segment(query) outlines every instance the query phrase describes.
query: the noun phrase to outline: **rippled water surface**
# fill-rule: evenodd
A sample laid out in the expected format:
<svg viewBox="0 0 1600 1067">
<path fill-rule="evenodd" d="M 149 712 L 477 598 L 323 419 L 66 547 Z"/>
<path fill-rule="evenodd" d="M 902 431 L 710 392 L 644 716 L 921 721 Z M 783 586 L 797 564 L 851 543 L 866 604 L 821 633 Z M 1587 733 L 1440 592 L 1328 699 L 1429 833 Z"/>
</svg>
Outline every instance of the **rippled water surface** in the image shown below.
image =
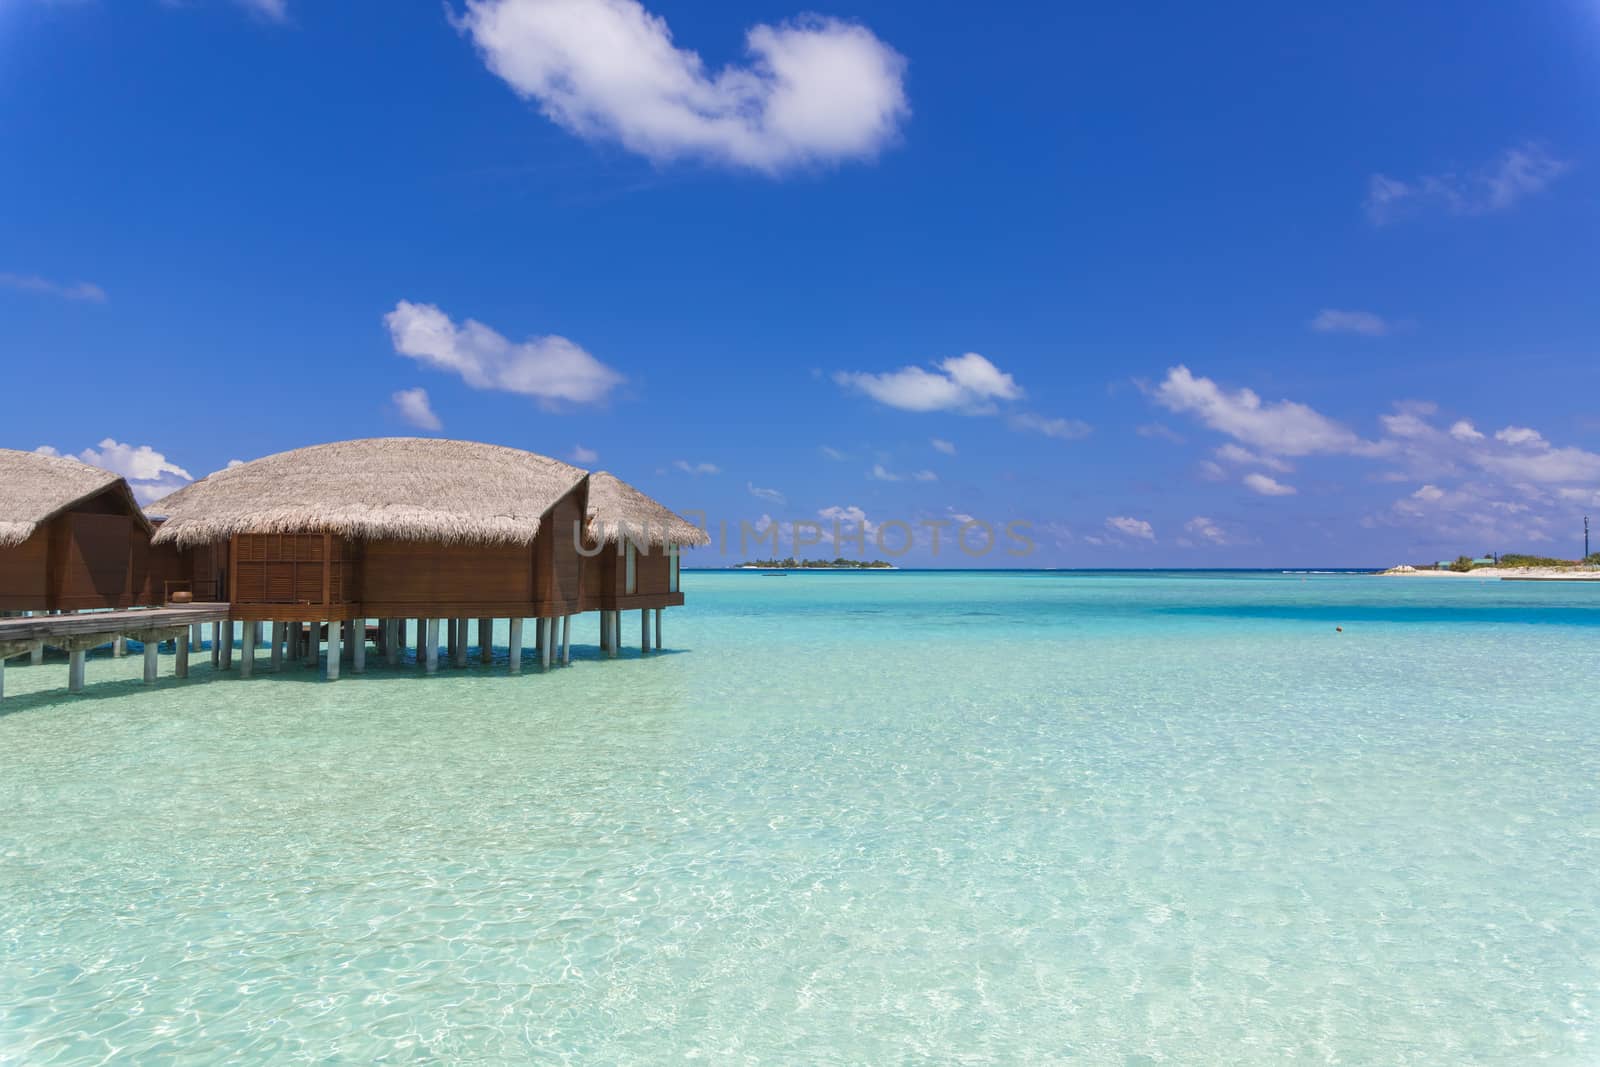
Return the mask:
<svg viewBox="0 0 1600 1067">
<path fill-rule="evenodd" d="M 241 680 L 197 665 L 190 682 L 139 686 L 140 657 L 90 659 L 88 693 L 65 698 L 65 661 L 9 666 L 0 718 L 0 1061 L 20 1063 L 390 1061 L 1169 1063 L 1595 1063 L 1600 1054 L 1600 587 L 1334 576 L 686 573 L 689 606 L 666 613 L 666 653 L 600 662 L 593 616 L 580 621 L 572 668 L 508 678 L 503 662 L 425 679 L 411 665 L 327 684 L 305 669 Z"/>
</svg>

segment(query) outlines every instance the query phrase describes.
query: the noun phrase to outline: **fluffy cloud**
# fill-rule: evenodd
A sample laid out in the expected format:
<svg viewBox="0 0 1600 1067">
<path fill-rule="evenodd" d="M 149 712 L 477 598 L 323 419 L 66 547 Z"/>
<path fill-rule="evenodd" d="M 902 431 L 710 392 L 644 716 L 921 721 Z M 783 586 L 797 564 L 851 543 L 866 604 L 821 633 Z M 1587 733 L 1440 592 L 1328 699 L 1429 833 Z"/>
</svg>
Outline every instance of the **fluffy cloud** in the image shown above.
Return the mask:
<svg viewBox="0 0 1600 1067">
<path fill-rule="evenodd" d="M 915 472 L 912 475 L 913 480 L 920 482 L 933 482 L 938 480 L 938 475 L 932 470 L 923 469 Z"/>
<path fill-rule="evenodd" d="M 673 462 L 673 466 L 680 471 L 693 475 L 715 475 L 721 472 L 720 466 L 709 462 L 692 463 L 684 459 L 678 459 Z"/>
<path fill-rule="evenodd" d="M 1258 472 L 1254 472 L 1244 476 L 1242 483 L 1258 494 L 1268 496 L 1281 496 L 1294 495 L 1298 492 L 1295 487 L 1281 483 L 1269 476 Z"/>
<path fill-rule="evenodd" d="M 930 442 L 931 446 L 936 450 L 947 455 L 955 455 L 957 451 L 956 445 L 950 441 L 938 438 L 933 438 Z"/>
<path fill-rule="evenodd" d="M 393 392 L 391 399 L 398 413 L 409 423 L 419 428 L 431 431 L 438 431 L 443 429 L 442 422 L 432 409 L 428 394 L 423 387 Z"/>
<path fill-rule="evenodd" d="M 747 482 L 747 490 L 752 496 L 782 505 L 787 502 L 783 493 L 775 489 L 758 487 L 752 482 Z"/>
<path fill-rule="evenodd" d="M 896 482 L 903 480 L 902 476 L 889 470 L 882 463 L 876 463 L 866 475 L 869 480 Z"/>
<path fill-rule="evenodd" d="M 1540 433 L 1530 428 L 1513 426 L 1508 426 L 1494 433 L 1495 440 L 1514 447 L 1520 447 L 1549 448 L 1548 443 Z"/>
<path fill-rule="evenodd" d="M 835 448 L 823 444 L 819 449 L 825 458 L 834 461 L 844 461 L 849 458 L 847 454 Z"/>
<path fill-rule="evenodd" d="M 1066 440 L 1080 439 L 1090 434 L 1093 428 L 1080 420 L 1060 418 L 1049 418 L 1031 413 L 1017 413 L 1007 419 L 1008 424 L 1014 429 L 1026 432 L 1035 432 L 1051 438 Z"/>
<path fill-rule="evenodd" d="M 1475 428 L 1472 422 L 1462 419 L 1452 424 L 1448 431 L 1451 437 L 1461 441 L 1480 441 L 1484 439 L 1484 435 Z"/>
<path fill-rule="evenodd" d="M 1214 454 L 1220 459 L 1243 466 L 1259 466 L 1281 473 L 1293 471 L 1293 465 L 1276 458 L 1255 453 L 1236 444 L 1229 443 L 1218 447 Z"/>
<path fill-rule="evenodd" d="M 1540 192 L 1570 169 L 1570 165 L 1549 155 L 1541 146 L 1529 143 L 1508 150 L 1492 163 L 1464 175 L 1450 172 L 1422 176 L 1403 182 L 1378 173 L 1370 179 L 1365 208 L 1372 222 L 1381 226 L 1411 212 L 1434 209 L 1457 215 L 1481 215 L 1508 209 L 1526 197 Z"/>
<path fill-rule="evenodd" d="M 1130 538 L 1140 540 L 1155 541 L 1155 535 L 1152 524 L 1148 521 L 1126 516 L 1113 516 L 1105 519 L 1105 526 L 1108 531 Z"/>
<path fill-rule="evenodd" d="M 612 141 L 655 161 L 698 158 L 772 174 L 802 166 L 874 157 L 893 139 L 909 110 L 903 83 L 905 59 L 863 26 L 810 14 L 779 25 L 756 25 L 744 36 L 750 64 L 709 71 L 697 53 L 676 47 L 666 22 L 633 0 L 469 0 L 456 25 L 472 40 L 488 68 L 557 125 L 586 140 Z"/>
<path fill-rule="evenodd" d="M 1386 335 L 1390 330 L 1389 324 L 1380 316 L 1372 312 L 1352 310 L 1322 309 L 1309 325 L 1314 331 L 1326 333 L 1350 333 L 1374 337 Z"/>
<path fill-rule="evenodd" d="M 1232 539 L 1223 527 L 1209 517 L 1197 516 L 1185 523 L 1184 528 L 1187 532 L 1204 541 L 1218 545 L 1226 545 L 1232 543 Z"/>
<path fill-rule="evenodd" d="M 0 272 L 0 287 L 27 293 L 52 296 L 69 300 L 102 303 L 107 299 L 106 294 L 102 288 L 91 283 L 80 281 L 69 283 L 59 283 L 34 275 L 26 275 Z"/>
<path fill-rule="evenodd" d="M 168 460 L 166 456 L 147 445 L 137 446 L 121 443 L 109 437 L 102 440 L 97 447 L 84 449 L 74 457 L 87 464 L 113 472 L 125 478 L 141 504 L 149 503 L 193 481 L 193 477 L 187 470 Z M 59 456 L 64 454 L 50 445 L 40 445 L 34 451 L 46 455 Z"/>
<path fill-rule="evenodd" d="M 848 389 L 854 389 L 889 407 L 916 412 L 951 411 L 966 414 L 989 414 L 996 410 L 996 400 L 1016 400 L 1024 394 L 1013 378 L 977 352 L 944 359 L 933 370 L 912 366 L 880 374 L 841 371 L 834 375 L 835 382 Z"/>
<path fill-rule="evenodd" d="M 570 459 L 577 465 L 588 466 L 598 463 L 600 457 L 596 451 L 579 444 L 575 444 L 570 453 Z"/>
<path fill-rule="evenodd" d="M 535 397 L 546 408 L 565 402 L 588 404 L 601 402 L 625 379 L 569 339 L 551 335 L 514 343 L 491 328 L 468 318 L 458 327 L 438 306 L 400 301 L 385 317 L 396 352 L 429 366 L 454 372 L 474 388 L 496 390 Z"/>
<path fill-rule="evenodd" d="M 1246 387 L 1231 393 L 1220 388 L 1212 379 L 1194 376 L 1185 365 L 1170 368 L 1165 379 L 1151 392 L 1155 400 L 1170 411 L 1193 414 L 1209 427 L 1273 455 L 1299 456 L 1320 453 L 1360 452 L 1366 445 L 1354 432 L 1303 404 L 1287 400 L 1264 404 L 1256 393 Z"/>
</svg>

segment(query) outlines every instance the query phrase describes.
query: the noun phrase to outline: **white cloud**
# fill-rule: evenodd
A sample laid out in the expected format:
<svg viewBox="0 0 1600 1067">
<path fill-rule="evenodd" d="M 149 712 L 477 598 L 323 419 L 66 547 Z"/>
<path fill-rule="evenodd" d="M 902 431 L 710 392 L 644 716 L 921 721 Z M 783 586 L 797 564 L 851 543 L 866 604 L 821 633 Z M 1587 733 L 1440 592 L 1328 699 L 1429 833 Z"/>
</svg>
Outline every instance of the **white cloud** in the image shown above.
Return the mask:
<svg viewBox="0 0 1600 1067">
<path fill-rule="evenodd" d="M 834 523 L 841 535 L 840 540 L 844 540 L 846 535 L 853 536 L 858 532 L 864 537 L 869 539 L 875 535 L 878 525 L 871 521 L 863 509 L 858 506 L 832 506 L 820 509 L 817 513 L 819 518 L 827 523 L 824 533 L 824 539 L 833 542 Z"/>
<path fill-rule="evenodd" d="M 772 174 L 802 166 L 874 157 L 893 139 L 909 110 L 903 83 L 905 59 L 861 25 L 809 14 L 778 25 L 756 25 L 744 36 L 751 63 L 709 72 L 698 53 L 676 47 L 666 22 L 633 0 L 469 0 L 456 25 L 471 38 L 488 68 L 556 124 L 584 139 L 614 142 L 655 161 L 698 158 Z"/>
<path fill-rule="evenodd" d="M 1281 473 L 1287 473 L 1294 469 L 1292 465 L 1274 457 L 1257 454 L 1236 444 L 1228 443 L 1218 447 L 1214 454 L 1220 459 L 1244 466 L 1260 466 Z"/>
<path fill-rule="evenodd" d="M 955 444 L 947 440 L 936 438 L 932 438 L 930 442 L 931 446 L 936 450 L 947 455 L 953 455 L 957 454 L 957 449 Z"/>
<path fill-rule="evenodd" d="M 1540 433 L 1530 428 L 1513 426 L 1508 426 L 1494 433 L 1495 440 L 1514 447 L 1534 447 L 1547 449 L 1549 445 Z"/>
<path fill-rule="evenodd" d="M 1372 312 L 1352 310 L 1322 309 L 1309 325 L 1314 331 L 1328 333 L 1351 333 L 1372 337 L 1383 336 L 1390 332 L 1390 326 L 1383 318 Z"/>
<path fill-rule="evenodd" d="M 1228 394 L 1209 378 L 1194 376 L 1184 365 L 1171 368 L 1166 377 L 1153 391 L 1154 399 L 1169 410 L 1194 414 L 1210 427 L 1271 454 L 1297 456 L 1319 453 L 1361 452 L 1367 446 L 1350 429 L 1302 404 L 1286 400 L 1266 404 L 1248 387 Z"/>
<path fill-rule="evenodd" d="M 74 457 L 85 463 L 116 473 L 126 479 L 141 504 L 157 499 L 193 481 L 193 477 L 187 470 L 168 460 L 166 456 L 147 445 L 136 446 L 119 442 L 109 437 L 102 440 L 96 448 L 85 449 Z M 49 445 L 40 445 L 34 451 L 47 455 L 60 456 L 61 452 Z"/>
<path fill-rule="evenodd" d="M 747 488 L 750 495 L 782 505 L 786 503 L 786 497 L 776 489 L 757 487 L 751 482 L 747 482 Z"/>
<path fill-rule="evenodd" d="M 1295 487 L 1281 483 L 1269 476 L 1258 472 L 1253 472 L 1245 476 L 1242 480 L 1245 485 L 1256 493 L 1267 496 L 1280 496 L 1293 495 L 1298 492 Z"/>
<path fill-rule="evenodd" d="M 34 275 L 26 275 L 0 272 L 0 287 L 28 293 L 51 296 L 76 301 L 103 303 L 107 298 L 105 291 L 99 286 L 86 282 L 59 283 Z"/>
<path fill-rule="evenodd" d="M 877 463 L 867 474 L 868 479 L 873 480 L 891 482 L 897 482 L 903 480 L 902 476 L 890 471 L 883 464 Z"/>
<path fill-rule="evenodd" d="M 1014 429 L 1026 432 L 1035 432 L 1054 439 L 1073 440 L 1082 438 L 1092 433 L 1092 427 L 1080 420 L 1060 418 L 1049 418 L 1032 413 L 1018 413 L 1009 417 L 1008 424 Z"/>
<path fill-rule="evenodd" d="M 1214 520 L 1203 516 L 1197 516 L 1185 523 L 1184 529 L 1191 534 L 1213 544 L 1222 545 L 1233 543 L 1232 539 L 1223 527 Z"/>
<path fill-rule="evenodd" d="M 400 301 L 385 318 L 396 352 L 427 365 L 457 373 L 472 387 L 532 396 L 548 407 L 564 402 L 587 404 L 600 402 L 625 379 L 572 341 L 554 334 L 514 343 L 489 327 L 469 318 L 459 327 L 437 306 Z"/>
<path fill-rule="evenodd" d="M 830 446 L 822 445 L 819 449 L 825 457 L 834 461 L 844 461 L 849 458 L 846 454 Z"/>
<path fill-rule="evenodd" d="M 1478 431 L 1471 421 L 1463 419 L 1455 422 L 1449 429 L 1450 436 L 1458 440 L 1470 442 L 1483 440 L 1485 435 Z"/>
<path fill-rule="evenodd" d="M 1481 215 L 1508 209 L 1524 198 L 1538 193 L 1571 169 L 1567 162 L 1554 158 L 1539 145 L 1528 143 L 1508 150 L 1492 163 L 1464 175 L 1450 172 L 1422 176 L 1403 182 L 1378 173 L 1370 179 L 1365 207 L 1372 222 L 1382 225 L 1410 212 L 1431 208 L 1457 215 Z"/>
<path fill-rule="evenodd" d="M 1443 498 L 1445 494 L 1444 490 L 1431 484 L 1425 484 L 1410 495 L 1415 499 L 1424 502 L 1435 502 Z"/>
<path fill-rule="evenodd" d="M 394 392 L 391 399 L 397 411 L 406 421 L 419 428 L 432 431 L 441 431 L 444 425 L 432 409 L 427 391 L 422 387 Z"/>
<path fill-rule="evenodd" d="M 673 466 L 680 471 L 693 475 L 713 475 L 721 473 L 720 467 L 710 462 L 703 462 L 693 463 L 684 459 L 678 459 L 673 462 Z"/>
<path fill-rule="evenodd" d="M 579 444 L 575 444 L 572 449 L 570 455 L 572 462 L 585 466 L 592 465 L 598 463 L 600 458 L 598 452 Z"/>
<path fill-rule="evenodd" d="M 931 470 L 924 469 L 914 472 L 912 476 L 913 480 L 920 482 L 933 482 L 938 480 L 938 475 Z"/>
<path fill-rule="evenodd" d="M 886 406 L 914 412 L 952 411 L 964 414 L 989 414 L 996 409 L 995 401 L 1019 399 L 1024 393 L 1011 375 L 1002 371 L 986 358 L 975 352 L 940 361 L 932 371 L 919 366 L 907 366 L 897 371 L 875 374 L 860 372 L 837 372 L 833 379 L 841 386 L 858 390 Z"/>
<path fill-rule="evenodd" d="M 1152 525 L 1148 521 L 1126 516 L 1113 516 L 1105 519 L 1105 527 L 1111 532 L 1135 539 L 1154 541 L 1155 535 Z"/>
</svg>

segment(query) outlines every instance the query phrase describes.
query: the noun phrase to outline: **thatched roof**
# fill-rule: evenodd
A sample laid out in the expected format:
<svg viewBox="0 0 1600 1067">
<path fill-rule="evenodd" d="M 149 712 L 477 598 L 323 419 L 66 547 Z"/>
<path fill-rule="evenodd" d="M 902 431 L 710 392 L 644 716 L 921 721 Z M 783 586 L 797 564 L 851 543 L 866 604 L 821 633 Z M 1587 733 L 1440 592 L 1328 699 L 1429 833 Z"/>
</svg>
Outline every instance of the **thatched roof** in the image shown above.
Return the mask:
<svg viewBox="0 0 1600 1067">
<path fill-rule="evenodd" d="M 219 471 L 154 503 L 148 512 L 166 517 L 153 541 L 189 545 L 213 542 L 243 533 L 329 532 L 352 538 L 438 541 L 448 543 L 531 543 L 544 512 L 585 478 L 585 471 L 548 457 L 491 444 L 424 438 L 383 438 L 336 442 L 289 451 Z"/>
<path fill-rule="evenodd" d="M 697 546 L 709 544 L 711 539 L 705 531 L 670 511 L 663 505 L 608 472 L 598 472 L 590 476 L 588 494 L 587 536 L 596 543 L 619 542 L 625 537 L 652 547 L 667 545 Z"/>
<path fill-rule="evenodd" d="M 27 540 L 39 526 L 76 504 L 109 489 L 117 489 L 126 499 L 130 510 L 148 530 L 148 524 L 125 480 L 116 474 L 70 458 L 0 448 L 0 547 L 14 546 Z"/>
</svg>

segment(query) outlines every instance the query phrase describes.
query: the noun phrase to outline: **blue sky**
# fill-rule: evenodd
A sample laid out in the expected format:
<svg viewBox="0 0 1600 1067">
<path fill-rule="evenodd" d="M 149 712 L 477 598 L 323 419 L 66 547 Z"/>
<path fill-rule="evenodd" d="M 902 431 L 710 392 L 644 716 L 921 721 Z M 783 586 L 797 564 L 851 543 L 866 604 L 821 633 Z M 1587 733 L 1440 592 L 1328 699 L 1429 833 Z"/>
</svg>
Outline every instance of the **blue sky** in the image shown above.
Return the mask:
<svg viewBox="0 0 1600 1067">
<path fill-rule="evenodd" d="M 1585 511 L 1600 517 L 1600 4 L 1461 5 L 1018 5 L 977 17 L 969 4 L 498 0 L 467 4 L 209 0 L 0 0 L 0 352 L 0 445 L 51 448 L 124 470 L 148 497 L 237 460 L 336 438 L 425 432 L 501 442 L 612 470 L 670 504 L 729 524 L 734 558 L 740 521 L 864 526 L 899 547 L 901 521 L 918 534 L 905 563 L 1088 566 L 1384 564 L 1496 549 L 1576 554 Z M 967 519 L 1030 523 L 1033 555 L 976 559 L 930 550 L 933 526 Z"/>
</svg>

